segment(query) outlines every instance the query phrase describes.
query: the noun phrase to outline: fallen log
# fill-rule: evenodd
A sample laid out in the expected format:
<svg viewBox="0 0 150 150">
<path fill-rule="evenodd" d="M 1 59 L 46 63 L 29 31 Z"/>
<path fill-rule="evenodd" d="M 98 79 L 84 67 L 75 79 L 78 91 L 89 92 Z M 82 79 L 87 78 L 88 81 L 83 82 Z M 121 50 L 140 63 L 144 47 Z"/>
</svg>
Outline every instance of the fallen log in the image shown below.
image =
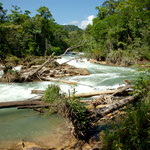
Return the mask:
<svg viewBox="0 0 150 150">
<path fill-rule="evenodd" d="M 133 89 L 134 85 L 126 85 L 128 86 L 121 87 L 116 90 L 117 91 L 113 93 L 112 96 L 114 96 L 124 92 L 125 91 L 129 89 Z"/>
<path fill-rule="evenodd" d="M 42 108 L 48 108 L 52 106 L 53 105 L 46 104 L 42 104 L 44 105 L 40 105 L 26 106 L 18 106 L 17 109 L 29 109 Z"/>
<path fill-rule="evenodd" d="M 105 91 L 99 91 L 95 92 L 83 93 L 74 95 L 74 97 L 78 98 L 83 97 L 90 97 L 99 95 L 104 94 L 112 94 L 117 90 L 107 90 Z"/>
<path fill-rule="evenodd" d="M 31 101 L 31 99 L 20 101 L 5 102 L 1 102 L 0 105 L 0 109 L 7 108 L 17 107 L 22 106 L 27 106 L 40 105 L 44 103 L 41 101 L 41 98 L 38 98 L 34 100 L 32 99 Z"/>
<path fill-rule="evenodd" d="M 77 98 L 84 97 L 82 98 L 90 97 L 100 95 L 109 94 L 113 94 L 110 96 L 114 96 L 118 94 L 123 92 L 124 91 L 128 89 L 133 88 L 133 87 L 132 85 L 128 85 L 128 86 L 123 87 L 116 90 L 112 90 L 100 91 L 95 92 L 83 93 L 74 95 L 72 96 Z M 76 83 L 74 82 L 67 81 L 59 79 L 52 78 L 48 77 L 49 78 L 41 77 L 43 80 L 44 78 L 46 79 L 44 80 L 49 79 L 49 81 L 59 82 L 69 84 L 76 85 Z M 44 94 L 44 91 L 42 90 L 32 90 L 31 93 L 34 94 Z M 85 84 L 80 84 L 83 85 Z M 86 100 L 85 101 L 86 103 Z"/>
<path fill-rule="evenodd" d="M 67 84 L 76 85 L 77 83 L 69 81 L 67 81 L 59 79 L 47 77 L 40 77 L 42 80 L 47 81 L 58 82 Z"/>
<path fill-rule="evenodd" d="M 31 90 L 31 94 L 44 94 L 44 91 L 42 90 Z"/>
<path fill-rule="evenodd" d="M 112 112 L 121 108 L 134 101 L 138 96 L 138 94 L 136 94 L 132 96 L 129 96 L 121 100 L 110 105 L 103 110 L 99 108 L 98 108 L 91 110 L 92 115 L 89 117 L 95 122 L 96 122 L 100 119 L 107 115 L 107 114 L 112 113 Z"/>
<path fill-rule="evenodd" d="M 114 94 L 111 96 L 119 94 L 120 93 L 121 93 L 126 90 L 135 87 L 132 85 L 127 85 L 129 86 L 122 87 L 115 90 L 111 90 L 101 91 L 94 92 L 84 93 L 74 95 L 74 97 L 80 98 L 81 97 L 90 97 L 99 95 L 112 94 Z"/>
<path fill-rule="evenodd" d="M 91 104 L 89 104 L 84 106 L 88 109 L 94 109 L 95 107 Z M 104 105 L 97 105 L 96 109 L 97 108 L 105 108 L 109 106 L 110 105 L 106 104 Z"/>
<path fill-rule="evenodd" d="M 62 56 L 63 56 L 69 51 L 79 47 L 83 46 L 83 44 L 81 45 L 77 45 L 67 48 L 65 52 L 61 55 L 59 56 L 54 56 L 54 53 L 50 56 L 48 60 L 45 61 L 45 62 L 32 72 L 28 74 L 24 74 L 23 73 L 22 78 L 26 79 L 24 80 L 26 81 L 36 75 L 38 72 L 39 71 L 48 63 L 54 61 L 56 59 L 61 57 Z"/>
</svg>

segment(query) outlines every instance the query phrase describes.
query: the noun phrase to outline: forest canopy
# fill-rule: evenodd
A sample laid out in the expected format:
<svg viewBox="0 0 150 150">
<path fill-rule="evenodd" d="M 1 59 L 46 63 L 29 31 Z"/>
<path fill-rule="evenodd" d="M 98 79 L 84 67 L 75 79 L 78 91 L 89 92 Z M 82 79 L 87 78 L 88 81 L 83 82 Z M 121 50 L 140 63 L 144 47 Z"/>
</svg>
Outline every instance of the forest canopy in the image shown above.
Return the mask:
<svg viewBox="0 0 150 150">
<path fill-rule="evenodd" d="M 109 62 L 116 63 L 121 63 L 125 65 L 130 65 L 134 63 L 145 59 L 150 60 L 150 0 L 107 0 L 101 6 L 97 6 L 96 8 L 98 12 L 97 17 L 93 19 L 93 25 L 89 24 L 84 31 L 75 26 L 71 25 L 66 26 L 57 24 L 50 11 L 47 7 L 43 6 L 37 9 L 37 14 L 32 17 L 30 16 L 31 12 L 27 10 L 23 11 L 17 6 L 12 6 L 11 13 L 7 15 L 7 10 L 4 8 L 2 3 L 0 3 L 0 54 L 1 58 L 7 55 L 13 55 L 19 57 L 23 57 L 27 55 L 33 55 L 40 56 L 49 55 L 55 52 L 56 55 L 62 54 L 67 47 L 81 43 L 85 43 L 83 48 L 78 49 L 84 51 L 88 57 L 92 57 L 98 60 L 105 60 Z"/>
<path fill-rule="evenodd" d="M 2 3 L 0 3 L 0 49 L 1 55 L 5 55 L 10 54 L 18 57 L 22 57 L 26 55 L 36 55 L 38 56 L 49 55 L 54 52 L 55 52 L 56 55 L 62 53 L 63 50 L 67 47 L 67 43 L 66 41 L 68 34 L 67 32 L 63 30 L 62 26 L 56 23 L 50 11 L 47 7 L 44 6 L 37 9 L 37 13 L 34 17 L 30 17 L 30 11 L 26 10 L 23 13 L 22 10 L 17 6 L 12 6 L 11 12 L 8 16 L 6 13 L 8 11 L 4 9 Z"/>
<path fill-rule="evenodd" d="M 121 60 L 116 60 L 119 59 L 124 59 L 124 61 L 129 61 L 128 58 L 133 58 L 133 61 L 142 59 L 146 59 L 150 60 L 150 1 L 148 0 L 108 0 L 104 2 L 102 6 L 95 7 L 98 11 L 97 17 L 93 19 L 93 25 L 88 25 L 85 31 L 86 38 L 89 43 L 87 43 L 91 46 L 87 46 L 89 49 L 88 53 L 92 53 L 90 54 L 97 59 L 101 59 L 103 57 L 107 60 L 112 62 L 113 64 L 117 61 L 123 61 Z"/>
</svg>

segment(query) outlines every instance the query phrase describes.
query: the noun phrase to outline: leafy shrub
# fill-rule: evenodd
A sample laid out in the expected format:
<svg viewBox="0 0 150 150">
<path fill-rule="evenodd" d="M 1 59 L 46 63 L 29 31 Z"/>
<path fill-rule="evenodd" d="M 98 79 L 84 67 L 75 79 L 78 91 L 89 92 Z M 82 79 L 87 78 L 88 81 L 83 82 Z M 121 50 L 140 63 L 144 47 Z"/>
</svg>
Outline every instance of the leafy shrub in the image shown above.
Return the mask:
<svg viewBox="0 0 150 150">
<path fill-rule="evenodd" d="M 122 122 L 119 128 L 113 128 L 115 129 L 111 132 L 107 132 L 104 138 L 104 142 L 103 149 L 122 150 L 127 150 L 125 149 L 131 150 L 135 149 L 144 150 L 148 150 L 150 146 L 150 94 L 149 96 L 145 102 L 140 101 L 137 106 L 129 111 L 127 115 L 126 119 L 122 120 Z"/>
<path fill-rule="evenodd" d="M 51 48 L 50 48 L 45 51 L 45 55 L 51 55 L 53 53 L 56 55 L 60 55 L 62 52 L 60 48 L 61 47 L 53 47 Z"/>
<path fill-rule="evenodd" d="M 122 121 L 118 129 L 116 126 L 111 132 L 110 131 L 105 133 L 103 147 L 102 149 L 105 150 L 109 149 L 112 150 L 131 150 L 135 149 L 140 150 L 148 150 L 150 146 L 150 91 L 149 93 L 150 87 L 150 70 L 146 71 L 145 71 L 143 76 L 140 77 L 137 82 L 135 87 L 135 91 L 140 94 L 137 104 L 130 108 L 127 113 L 125 117 L 126 118 L 122 118 Z"/>
<path fill-rule="evenodd" d="M 44 101 L 47 102 L 52 103 L 60 98 L 60 87 L 54 84 L 50 84 L 52 85 L 48 85 L 48 87 L 45 91 L 44 96 Z"/>
<path fill-rule="evenodd" d="M 113 51 L 113 49 L 107 56 L 106 61 L 109 62 L 116 64 L 122 65 L 124 66 L 128 66 L 134 64 L 140 60 L 140 56 L 135 53 L 134 52 L 134 51 L 131 52 L 127 50 L 126 51 L 124 50 L 117 50 Z"/>
<path fill-rule="evenodd" d="M 92 57 L 97 60 L 104 60 L 105 58 L 105 51 L 103 49 L 99 48 L 96 48 L 92 50 Z"/>
</svg>

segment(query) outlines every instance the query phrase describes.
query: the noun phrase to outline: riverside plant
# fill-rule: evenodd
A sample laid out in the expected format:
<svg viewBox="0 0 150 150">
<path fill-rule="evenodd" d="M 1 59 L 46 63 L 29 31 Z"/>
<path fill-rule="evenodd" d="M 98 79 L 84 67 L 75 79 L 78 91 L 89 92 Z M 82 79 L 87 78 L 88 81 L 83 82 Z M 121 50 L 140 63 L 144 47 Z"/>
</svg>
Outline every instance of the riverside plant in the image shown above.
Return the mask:
<svg viewBox="0 0 150 150">
<path fill-rule="evenodd" d="M 150 144 L 150 91 L 150 70 L 145 71 L 144 75 L 141 75 L 137 81 L 135 87 L 135 91 L 136 93 L 140 93 L 136 103 L 131 107 L 127 109 L 127 113 L 126 114 L 119 125 L 119 128 L 114 125 L 115 126 L 113 130 L 112 131 L 108 131 L 104 133 L 102 150 L 108 150 L 106 149 L 115 150 L 127 150 L 125 149 L 131 150 L 135 149 L 140 150 L 149 150 Z"/>
<path fill-rule="evenodd" d="M 48 87 L 45 91 L 43 99 L 46 103 L 50 103 L 50 105 L 52 105 L 49 109 L 50 112 L 52 113 L 57 112 L 61 115 L 67 120 L 67 124 L 68 124 L 71 130 L 71 132 L 77 139 L 87 141 L 89 138 L 89 130 L 91 129 L 92 125 L 90 121 L 87 116 L 88 116 L 88 112 L 87 108 L 77 100 L 76 101 L 74 95 L 72 99 L 70 96 L 68 97 L 60 92 L 60 87 L 56 85 L 52 84 L 48 86 Z"/>
</svg>

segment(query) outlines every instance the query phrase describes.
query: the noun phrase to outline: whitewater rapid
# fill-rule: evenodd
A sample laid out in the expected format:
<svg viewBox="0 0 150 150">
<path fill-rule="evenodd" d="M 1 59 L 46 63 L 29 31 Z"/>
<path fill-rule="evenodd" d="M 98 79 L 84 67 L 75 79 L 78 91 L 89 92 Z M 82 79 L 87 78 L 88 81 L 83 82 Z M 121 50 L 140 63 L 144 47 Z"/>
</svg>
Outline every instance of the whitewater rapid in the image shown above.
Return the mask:
<svg viewBox="0 0 150 150">
<path fill-rule="evenodd" d="M 83 93 L 96 91 L 110 89 L 114 89 L 122 85 L 124 85 L 124 80 L 126 79 L 131 80 L 135 80 L 138 75 L 138 74 L 134 68 L 122 67 L 111 66 L 96 64 L 91 63 L 85 58 L 75 59 L 82 55 L 73 55 L 70 53 L 65 56 L 64 55 L 61 59 L 57 59 L 57 62 L 61 64 L 62 63 L 66 62 L 70 65 L 79 68 L 83 68 L 87 69 L 90 73 L 90 75 L 84 76 L 75 76 L 67 77 L 63 78 L 64 80 L 71 81 L 78 83 L 77 85 L 69 85 L 61 83 L 53 82 L 45 82 L 47 81 L 40 82 L 20 83 L 0 83 L 0 102 L 13 101 L 23 100 L 29 98 L 35 97 L 37 95 L 31 94 L 31 90 L 35 89 L 40 90 L 45 90 L 48 86 L 50 84 L 55 84 L 59 85 L 62 91 L 68 94 L 69 93 L 73 93 L 74 90 L 76 93 Z M 21 69 L 21 65 L 15 68 L 19 71 Z"/>
</svg>

